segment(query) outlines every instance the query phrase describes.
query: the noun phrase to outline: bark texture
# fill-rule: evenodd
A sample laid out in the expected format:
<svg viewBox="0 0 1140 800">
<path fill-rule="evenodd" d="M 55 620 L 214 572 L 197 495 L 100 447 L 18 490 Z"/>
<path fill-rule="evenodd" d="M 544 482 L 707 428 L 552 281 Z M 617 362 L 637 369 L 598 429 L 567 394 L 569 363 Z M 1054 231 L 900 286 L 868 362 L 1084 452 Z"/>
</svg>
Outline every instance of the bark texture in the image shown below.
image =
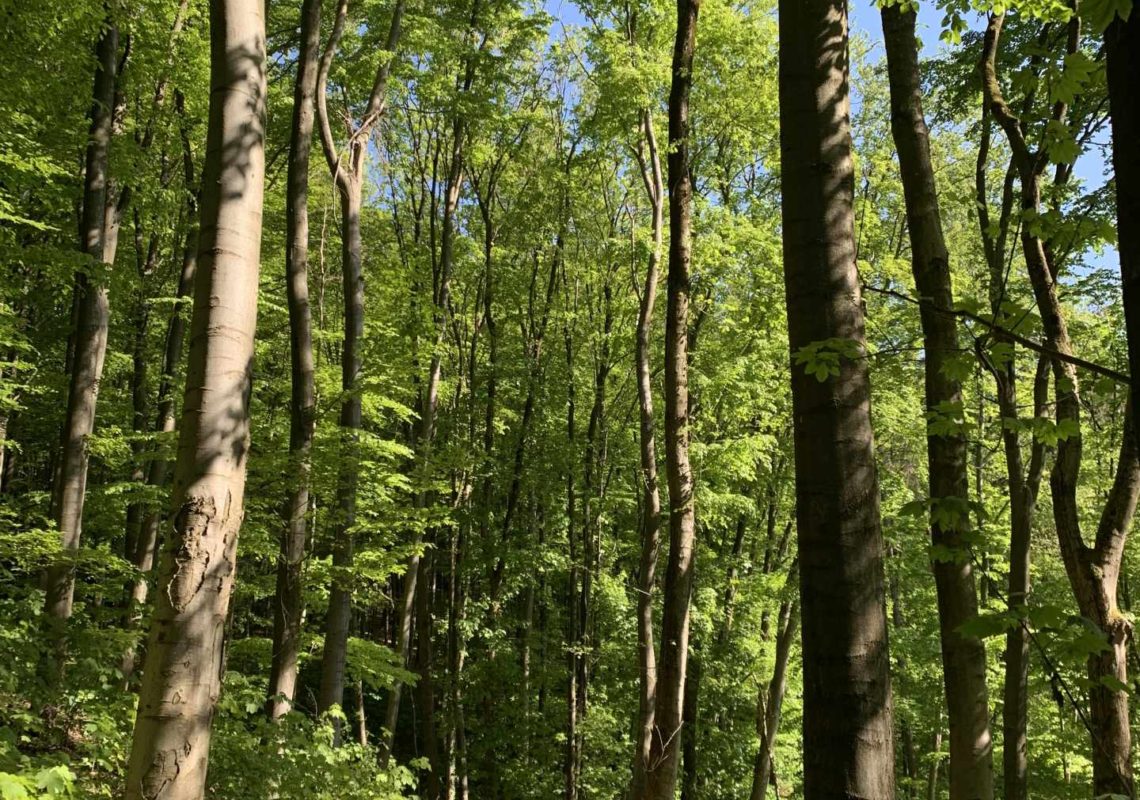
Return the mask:
<svg viewBox="0 0 1140 800">
<path fill-rule="evenodd" d="M 211 51 L 211 94 L 202 196 L 201 234 L 187 378 L 173 494 L 174 524 L 163 554 L 124 795 L 129 800 L 200 800 L 204 793 L 212 719 L 220 688 L 225 626 L 234 577 L 237 538 L 242 519 L 249 427 L 248 412 L 256 314 L 264 173 L 265 55 L 264 4 L 259 0 L 212 0 L 210 7 Z"/>
<path fill-rule="evenodd" d="M 895 797 L 891 694 L 884 596 L 883 550 L 866 359 L 840 355 L 835 373 L 821 381 L 794 362 L 792 376 L 797 525 L 799 538 L 804 689 L 804 797 L 808 800 L 831 800 L 845 797 L 884 800 Z M 860 285 L 855 262 L 853 202 L 854 193 L 849 116 L 847 4 L 836 0 L 781 0 L 779 11 L 779 77 L 785 285 L 792 359 L 809 345 L 831 342 L 851 356 L 864 353 L 864 325 Z"/>
<path fill-rule="evenodd" d="M 695 537 L 694 481 L 689 459 L 689 404 L 688 371 L 690 276 L 692 236 L 691 223 L 693 186 L 689 157 L 689 114 L 692 73 L 700 0 L 678 0 L 676 29 L 669 100 L 667 166 L 670 231 L 668 262 L 665 355 L 665 434 L 666 468 L 669 499 L 669 551 L 665 574 L 662 623 L 654 715 L 644 797 L 648 800 L 673 800 L 682 738 L 684 688 L 688 663 L 690 608 L 693 580 Z"/>
<path fill-rule="evenodd" d="M 295 694 L 303 608 L 301 576 L 307 536 L 312 446 L 315 432 L 316 392 L 308 277 L 308 179 L 314 120 L 314 108 L 319 52 L 321 0 L 304 0 L 301 10 L 301 36 L 295 85 L 287 182 L 286 213 L 286 285 L 290 319 L 291 376 L 289 493 L 284 508 L 285 525 L 281 538 L 277 569 L 274 614 L 273 649 L 267 701 L 267 715 L 274 720 L 289 710 Z"/>
<path fill-rule="evenodd" d="M 961 626 L 976 617 L 978 607 L 973 564 L 965 538 L 970 522 L 968 465 L 961 385 L 952 368 L 960 352 L 956 317 L 939 309 L 954 309 L 952 282 L 930 152 L 929 132 L 923 115 L 914 10 L 895 5 L 881 9 L 891 100 L 891 124 L 903 184 L 913 272 L 918 295 L 926 301 L 920 307 L 925 357 L 925 383 L 931 539 L 940 554 L 932 560 L 937 594 L 944 687 L 949 724 L 950 800 L 985 800 L 993 797 L 992 738 L 990 733 L 985 648 L 980 638 L 959 633 Z"/>
</svg>

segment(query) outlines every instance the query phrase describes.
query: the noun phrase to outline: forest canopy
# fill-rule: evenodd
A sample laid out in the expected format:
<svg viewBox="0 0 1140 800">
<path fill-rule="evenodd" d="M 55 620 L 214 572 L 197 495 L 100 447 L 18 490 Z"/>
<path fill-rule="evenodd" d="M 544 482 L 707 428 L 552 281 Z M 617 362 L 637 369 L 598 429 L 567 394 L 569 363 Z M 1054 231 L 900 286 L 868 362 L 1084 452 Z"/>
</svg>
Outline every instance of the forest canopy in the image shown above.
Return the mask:
<svg viewBox="0 0 1140 800">
<path fill-rule="evenodd" d="M 1133 630 L 1140 555 L 1133 532 L 1140 482 L 1140 120 L 1140 15 L 1128 0 L 734 0 L 0 0 L 0 798 L 436 800 L 842 800 L 1138 800 L 1133 735 L 1140 727 L 1140 642 Z"/>
</svg>

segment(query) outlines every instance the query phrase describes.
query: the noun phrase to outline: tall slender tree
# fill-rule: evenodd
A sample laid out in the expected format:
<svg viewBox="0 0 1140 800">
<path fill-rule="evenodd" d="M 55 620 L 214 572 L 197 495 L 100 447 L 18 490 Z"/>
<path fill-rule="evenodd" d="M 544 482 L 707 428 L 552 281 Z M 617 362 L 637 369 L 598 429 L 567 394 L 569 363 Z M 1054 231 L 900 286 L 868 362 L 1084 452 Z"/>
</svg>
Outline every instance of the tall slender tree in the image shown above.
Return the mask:
<svg viewBox="0 0 1140 800">
<path fill-rule="evenodd" d="M 861 293 L 856 267 L 853 208 L 854 189 L 849 114 L 847 4 L 841 0 L 781 0 L 779 7 L 779 87 L 784 269 L 792 375 L 797 530 L 799 543 L 804 693 L 804 797 L 808 800 L 854 797 L 881 800 L 894 797 L 892 710 L 884 594 L 883 548 L 867 366 Z"/>
<path fill-rule="evenodd" d="M 694 580 L 695 520 L 694 481 L 689 459 L 689 307 L 691 280 L 693 185 L 690 158 L 690 94 L 700 0 L 678 0 L 668 117 L 667 173 L 670 235 L 668 257 L 665 357 L 665 435 L 666 469 L 669 500 L 669 551 L 664 580 L 661 650 L 658 662 L 652 737 L 643 799 L 670 800 L 674 795 L 679 761 L 689 640 L 690 603 Z"/>
<path fill-rule="evenodd" d="M 641 113 L 641 127 L 645 146 L 637 149 L 639 167 L 651 210 L 652 242 L 641 292 L 636 333 L 635 355 L 639 411 L 639 437 L 642 490 L 641 545 L 638 573 L 639 586 L 637 611 L 639 674 L 639 703 L 636 746 L 630 792 L 632 798 L 639 797 L 645 783 L 652 746 L 656 691 L 656 655 L 653 632 L 653 611 L 657 561 L 660 547 L 661 504 L 658 475 L 650 353 L 653 315 L 659 279 L 659 265 L 663 236 L 664 189 L 660 159 L 651 112 L 645 108 Z"/>
<path fill-rule="evenodd" d="M 304 0 L 301 9 L 301 38 L 295 82 L 286 199 L 286 285 L 290 319 L 291 378 L 289 491 L 285 504 L 285 524 L 281 537 L 275 592 L 273 650 L 267 701 L 267 714 L 274 720 L 289 710 L 295 692 L 303 606 L 301 574 L 307 536 L 312 445 L 314 440 L 316 403 L 315 370 L 308 278 L 308 187 L 320 38 L 321 0 Z"/>
<path fill-rule="evenodd" d="M 225 627 L 234 580 L 237 540 L 242 520 L 249 427 L 249 406 L 257 304 L 264 169 L 266 71 L 264 5 L 260 0 L 212 0 L 210 7 L 211 56 L 210 107 L 202 185 L 199 266 L 196 278 L 188 369 L 173 495 L 173 528 L 164 547 L 124 794 L 128 800 L 162 797 L 166 800 L 200 800 L 204 793 L 213 715 L 220 688 Z"/>
<path fill-rule="evenodd" d="M 1092 546 L 1086 544 L 1082 533 L 1077 492 L 1083 452 L 1080 385 L 1065 311 L 1061 305 L 1058 288 L 1059 271 L 1049 243 L 1035 226 L 1025 225 L 1021 233 L 1022 251 L 1052 363 L 1056 421 L 1070 428 L 1057 444 L 1057 454 L 1050 476 L 1053 517 L 1061 555 L 1073 594 L 1082 615 L 1098 626 L 1107 638 L 1108 648 L 1088 656 L 1090 734 L 1092 741 L 1094 794 L 1134 796 L 1128 693 L 1121 688 L 1127 686 L 1127 652 L 1132 624 L 1118 606 L 1118 589 L 1125 544 L 1140 494 L 1140 462 L 1131 406 L 1127 411 L 1113 483 L 1105 498 Z M 1021 123 L 1005 99 L 999 80 L 997 56 L 1004 22 L 1003 14 L 992 14 L 984 36 L 981 66 L 985 103 L 1009 142 L 1020 183 L 1022 212 L 1029 215 L 1040 210 L 1042 199 L 1042 174 L 1048 163 L 1047 153 L 1031 150 Z M 1074 53 L 1079 36 L 1079 17 L 1070 21 L 1069 51 Z M 1052 122 L 1066 123 L 1066 103 L 1056 103 Z"/>
<path fill-rule="evenodd" d="M 340 416 L 341 449 L 337 488 L 337 518 L 333 550 L 333 566 L 343 571 L 353 565 L 358 463 L 355 450 L 362 421 L 362 401 L 359 384 L 362 365 L 361 351 L 364 325 L 363 247 L 360 228 L 365 164 L 373 130 L 386 112 L 388 79 L 399 41 L 405 1 L 395 0 L 385 47 L 387 56 L 380 61 L 361 120 L 351 124 L 346 156 L 340 152 L 333 132 L 327 101 L 329 73 L 348 19 L 349 0 L 339 0 L 331 34 L 319 61 L 315 92 L 316 112 L 322 147 L 339 196 L 341 212 L 342 279 L 344 304 L 344 340 L 341 351 L 342 393 Z M 318 706 L 322 712 L 342 703 L 351 615 L 352 592 L 344 577 L 333 579 L 328 606 Z"/>
<path fill-rule="evenodd" d="M 52 517 L 59 530 L 63 549 L 61 559 L 49 568 L 46 577 L 45 613 L 51 618 L 64 619 L 71 617 L 75 574 L 74 559 L 79 548 L 89 460 L 88 439 L 94 430 L 97 399 L 106 355 L 110 312 L 105 266 L 115 258 L 108 241 L 108 218 L 113 212 L 109 183 L 109 154 L 113 130 L 119 47 L 118 27 L 110 17 L 104 21 L 96 48 L 96 68 L 85 162 L 80 247 L 89 259 L 88 271 L 77 274 L 75 289 L 78 303 L 60 459 L 52 495 Z"/>
<path fill-rule="evenodd" d="M 956 317 L 946 311 L 954 307 L 949 255 L 945 243 L 927 127 L 923 111 L 915 26 L 917 13 L 913 8 L 891 5 L 881 8 L 891 101 L 891 124 L 903 185 L 914 279 L 921 303 L 920 312 L 923 333 L 931 539 L 942 555 L 932 561 L 937 594 L 945 695 L 950 734 L 950 800 L 985 800 L 993 797 L 992 738 L 990 733 L 985 648 L 979 637 L 961 632 L 962 626 L 977 616 L 977 597 L 973 567 L 965 537 L 972 516 L 968 511 L 969 477 L 961 385 L 954 362 L 961 357 Z"/>
</svg>

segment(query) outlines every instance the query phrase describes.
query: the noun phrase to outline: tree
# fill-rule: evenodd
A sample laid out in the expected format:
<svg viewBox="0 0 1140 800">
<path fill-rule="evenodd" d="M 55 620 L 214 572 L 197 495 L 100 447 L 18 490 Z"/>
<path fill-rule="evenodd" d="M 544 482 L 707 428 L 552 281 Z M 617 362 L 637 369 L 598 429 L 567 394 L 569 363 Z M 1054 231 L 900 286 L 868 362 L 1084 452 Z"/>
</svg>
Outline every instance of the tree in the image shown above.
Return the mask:
<svg viewBox="0 0 1140 800">
<path fill-rule="evenodd" d="M 86 151 L 80 246 L 89 259 L 89 273 L 77 274 L 75 289 L 77 311 L 66 414 L 63 429 L 60 462 L 52 493 L 52 518 L 59 530 L 64 552 L 61 562 L 51 566 L 46 575 L 45 613 L 52 618 L 64 620 L 71 616 L 74 587 L 74 557 L 79 547 L 88 469 L 88 438 L 94 429 L 96 405 L 105 361 L 110 311 L 105 276 L 97 274 L 97 266 L 114 262 L 114 247 L 108 239 L 108 217 L 114 214 L 114 200 L 109 190 L 109 156 L 114 120 L 116 79 L 119 55 L 118 29 L 110 18 L 104 23 L 96 49 L 97 64 L 90 118 L 90 132 Z"/>
<path fill-rule="evenodd" d="M 668 261 L 665 360 L 665 435 L 666 469 L 669 498 L 669 553 L 664 578 L 663 611 L 652 738 L 644 798 L 662 800 L 673 798 L 680 752 L 683 705 L 688 659 L 690 615 L 695 545 L 695 503 L 693 477 L 689 459 L 689 318 L 693 188 L 689 150 L 690 125 L 689 107 L 700 0 L 678 0 L 669 107 L 667 167 L 670 234 Z"/>
<path fill-rule="evenodd" d="M 202 184 L 200 239 L 188 370 L 173 499 L 174 527 L 163 552 L 125 789 L 126 798 L 166 797 L 196 800 L 204 794 L 214 708 L 219 694 L 226 619 L 234 580 L 237 540 L 242 521 L 249 424 L 249 405 L 257 295 L 264 174 L 265 56 L 264 5 L 256 0 L 214 0 L 210 6 L 211 52 L 211 95 L 206 156 Z"/>
<path fill-rule="evenodd" d="M 353 565 L 358 463 L 355 451 L 362 422 L 362 400 L 358 383 L 362 367 L 361 342 L 364 332 L 364 286 L 362 261 L 361 214 L 364 171 L 372 131 L 385 113 L 388 79 L 400 36 L 404 7 L 402 0 L 394 4 L 385 51 L 388 56 L 380 61 L 361 121 L 351 126 L 347 159 L 339 152 L 332 130 L 327 101 L 329 71 L 343 35 L 348 15 L 349 0 L 339 0 L 332 31 L 320 58 L 316 80 L 316 109 L 322 147 L 341 202 L 341 252 L 344 305 L 344 342 L 341 349 L 341 455 L 337 491 L 338 527 L 334 537 L 334 568 L 347 570 Z M 351 612 L 352 592 L 346 575 L 335 576 L 329 599 L 318 706 L 322 712 L 342 703 Z"/>
<path fill-rule="evenodd" d="M 309 518 L 312 445 L 315 435 L 316 391 L 308 269 L 309 222 L 308 217 L 309 159 L 312 141 L 320 38 L 321 0 L 304 0 L 301 9 L 301 39 L 294 93 L 288 169 L 286 279 L 290 318 L 291 369 L 290 490 L 285 507 L 285 528 L 282 533 L 277 575 L 272 662 L 266 711 L 272 720 L 287 712 L 295 695 L 303 606 L 301 575 Z"/>
<path fill-rule="evenodd" d="M 1048 241 L 1033 225 L 1022 228 L 1021 241 L 1026 267 L 1051 356 L 1057 425 L 1068 426 L 1057 445 L 1057 455 L 1050 477 L 1054 521 L 1064 567 L 1080 611 L 1104 633 L 1107 645 L 1086 658 L 1090 683 L 1089 732 L 1093 742 L 1093 789 L 1098 794 L 1120 793 L 1130 797 L 1133 790 L 1128 694 L 1121 689 L 1127 685 L 1127 647 L 1132 625 L 1119 609 L 1117 594 L 1124 547 L 1140 494 L 1140 463 L 1130 407 L 1127 411 L 1114 478 L 1103 504 L 1092 547 L 1083 542 L 1077 493 L 1082 454 L 1080 385 L 1066 315 L 1060 301 L 1058 286 L 1059 271 Z M 1022 213 L 1035 213 L 1041 206 L 1043 171 L 1048 162 L 1046 153 L 1032 152 L 1020 122 L 1005 100 L 998 78 L 997 55 L 1005 15 L 993 14 L 989 18 L 983 45 L 982 77 L 988 109 L 1002 128 L 1011 147 L 1021 187 Z M 1070 19 L 1069 53 L 1076 52 L 1080 18 Z M 1068 103 L 1055 103 L 1052 119 L 1064 125 Z"/>
<path fill-rule="evenodd" d="M 925 301 L 920 308 L 924 340 L 930 518 L 931 536 L 935 549 L 933 568 L 937 589 L 944 681 L 950 733 L 950 798 L 970 800 L 993 797 L 992 740 L 990 733 L 985 649 L 981 639 L 960 629 L 977 617 L 977 595 L 967 533 L 970 518 L 968 465 L 961 381 L 957 378 L 959 351 L 957 318 L 943 310 L 955 307 L 949 260 L 944 237 L 926 123 L 922 107 L 914 9 L 895 5 L 882 7 L 882 17 L 891 95 L 891 124 L 905 196 L 913 273 L 918 296 Z"/>
<path fill-rule="evenodd" d="M 792 383 L 804 681 L 804 793 L 808 800 L 846 796 L 894 798 L 892 718 L 878 489 L 871 422 L 861 293 L 854 261 L 853 178 L 849 124 L 847 4 L 825 0 L 780 3 L 780 101 L 783 241 L 789 341 L 793 357 Z"/>
</svg>

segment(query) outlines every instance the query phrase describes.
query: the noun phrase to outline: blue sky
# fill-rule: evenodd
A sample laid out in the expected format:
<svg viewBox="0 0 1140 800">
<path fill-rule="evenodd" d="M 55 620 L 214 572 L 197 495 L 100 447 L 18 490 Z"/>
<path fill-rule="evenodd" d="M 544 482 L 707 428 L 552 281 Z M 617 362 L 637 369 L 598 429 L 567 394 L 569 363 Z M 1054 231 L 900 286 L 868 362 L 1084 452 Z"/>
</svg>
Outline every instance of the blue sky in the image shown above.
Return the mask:
<svg viewBox="0 0 1140 800">
<path fill-rule="evenodd" d="M 852 35 L 863 35 L 873 43 L 872 58 L 882 57 L 882 34 L 879 10 L 874 0 L 849 0 L 849 26 Z M 934 57 L 944 45 L 940 40 L 942 14 L 931 0 L 920 3 L 918 22 L 918 34 L 923 46 L 923 57 Z M 1101 152 L 1094 148 L 1077 162 L 1074 172 L 1075 178 L 1083 182 L 1088 192 L 1102 186 L 1106 181 L 1106 165 Z M 562 25 L 577 26 L 587 23 L 573 0 L 542 0 L 545 10 L 556 20 L 550 32 L 553 39 L 561 35 Z M 1116 270 L 1117 256 L 1114 248 L 1107 248 L 1101 253 L 1086 253 L 1084 260 L 1087 269 L 1103 268 Z M 1108 134 L 1106 130 L 1096 138 L 1101 144 L 1108 143 Z M 980 16 L 975 23 L 980 27 L 982 23 Z"/>
</svg>

